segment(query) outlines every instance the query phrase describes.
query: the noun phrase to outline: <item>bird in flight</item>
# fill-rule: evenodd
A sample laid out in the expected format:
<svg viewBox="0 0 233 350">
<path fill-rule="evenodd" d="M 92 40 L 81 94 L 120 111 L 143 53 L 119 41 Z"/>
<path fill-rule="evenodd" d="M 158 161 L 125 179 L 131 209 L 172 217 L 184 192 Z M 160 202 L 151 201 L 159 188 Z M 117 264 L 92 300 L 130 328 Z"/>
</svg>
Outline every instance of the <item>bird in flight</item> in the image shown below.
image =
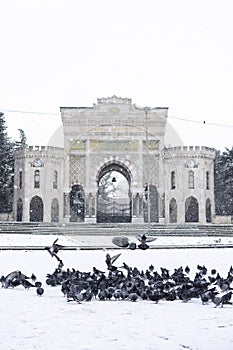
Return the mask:
<svg viewBox="0 0 233 350">
<path fill-rule="evenodd" d="M 65 248 L 66 247 L 57 243 L 58 241 L 58 237 L 53 243 L 51 247 L 45 247 L 46 251 L 47 249 L 49 253 L 52 257 L 55 257 L 63 267 L 63 263 L 62 260 L 58 257 L 57 253 L 58 255 L 59 250 L 61 250 Z"/>
</svg>

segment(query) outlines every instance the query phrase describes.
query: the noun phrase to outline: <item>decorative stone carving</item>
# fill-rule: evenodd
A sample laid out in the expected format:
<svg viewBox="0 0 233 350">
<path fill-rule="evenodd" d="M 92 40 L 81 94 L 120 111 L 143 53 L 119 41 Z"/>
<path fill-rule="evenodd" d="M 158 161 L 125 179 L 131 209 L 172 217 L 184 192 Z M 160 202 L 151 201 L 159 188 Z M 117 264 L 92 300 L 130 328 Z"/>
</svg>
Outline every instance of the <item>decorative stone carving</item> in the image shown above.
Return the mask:
<svg viewBox="0 0 233 350">
<path fill-rule="evenodd" d="M 116 97 L 118 96 L 113 95 L 112 97 L 102 98 L 98 98 L 97 100 L 97 104 L 131 104 L 132 102 L 132 100 L 128 98 Z"/>
<path fill-rule="evenodd" d="M 84 184 L 85 182 L 85 157 L 72 155 L 70 157 L 70 184 Z"/>
</svg>

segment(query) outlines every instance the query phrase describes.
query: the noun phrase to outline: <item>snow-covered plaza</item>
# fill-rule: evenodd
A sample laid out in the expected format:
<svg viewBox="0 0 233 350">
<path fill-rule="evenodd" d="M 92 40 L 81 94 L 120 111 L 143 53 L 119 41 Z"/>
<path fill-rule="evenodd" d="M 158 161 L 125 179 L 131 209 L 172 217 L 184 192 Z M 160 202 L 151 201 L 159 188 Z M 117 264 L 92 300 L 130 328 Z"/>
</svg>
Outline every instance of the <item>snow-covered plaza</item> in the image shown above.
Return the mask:
<svg viewBox="0 0 233 350">
<path fill-rule="evenodd" d="M 66 350 L 77 349 L 81 350 L 98 349 L 134 349 L 169 350 L 188 349 L 209 350 L 230 350 L 233 346 L 233 328 L 232 305 L 226 305 L 216 308 L 212 301 L 203 306 L 200 299 L 193 299 L 187 303 L 177 300 L 172 302 L 160 300 L 158 304 L 148 300 L 144 301 L 139 299 L 135 302 L 118 300 L 102 301 L 97 299 L 79 304 L 75 302 L 67 302 L 61 291 L 61 286 L 51 287 L 45 283 L 47 273 L 53 273 L 57 265 L 57 260 L 49 255 L 47 251 L 35 251 L 25 250 L 17 251 L 0 251 L 0 274 L 5 276 L 12 271 L 18 270 L 29 276 L 33 273 L 37 276 L 37 280 L 42 282 L 45 292 L 40 298 L 36 293 L 35 289 L 26 290 L 21 286 L 14 288 L 1 289 L 1 316 L 0 327 L 1 331 L 0 348 L 6 350 L 37 349 Z M 171 273 L 181 266 L 190 266 L 190 276 L 194 277 L 197 270 L 197 265 L 205 265 L 209 274 L 211 269 L 215 268 L 221 276 L 226 277 L 232 262 L 232 248 L 202 249 L 190 249 L 150 249 L 146 251 L 136 250 L 109 250 L 108 253 L 112 256 L 121 252 L 121 256 L 116 261 L 116 266 L 121 266 L 124 262 L 130 266 L 145 270 L 152 264 L 159 273 L 161 267 L 167 268 Z M 64 250 L 59 252 L 59 256 L 64 262 L 63 269 L 72 268 L 87 272 L 92 270 L 94 266 L 103 271 L 107 271 L 105 260 L 107 251 L 74 250 L 68 251 Z M 53 242 L 54 237 L 48 235 L 46 244 Z M 16 236 L 15 245 L 20 242 Z"/>
</svg>

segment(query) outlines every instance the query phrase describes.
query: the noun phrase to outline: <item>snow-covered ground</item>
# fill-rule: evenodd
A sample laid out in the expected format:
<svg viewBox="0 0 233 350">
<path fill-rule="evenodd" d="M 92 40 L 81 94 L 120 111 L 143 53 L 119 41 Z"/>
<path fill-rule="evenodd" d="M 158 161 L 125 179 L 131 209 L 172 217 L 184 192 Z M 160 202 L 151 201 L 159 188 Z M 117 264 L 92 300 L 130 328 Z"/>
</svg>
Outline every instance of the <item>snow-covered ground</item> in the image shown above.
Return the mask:
<svg viewBox="0 0 233 350">
<path fill-rule="evenodd" d="M 45 291 L 43 297 L 38 297 L 34 289 L 26 290 L 21 286 L 11 289 L 0 289 L 0 296 L 1 300 L 0 307 L 1 311 L 0 326 L 0 349 L 7 350 L 36 349 L 67 350 L 76 349 L 80 350 L 99 349 L 103 350 L 107 349 L 128 350 L 134 349 L 169 350 L 187 349 L 212 350 L 229 350 L 233 348 L 233 328 L 232 305 L 226 305 L 222 308 L 215 308 L 213 302 L 203 306 L 199 299 L 193 299 L 187 303 L 179 301 L 160 301 L 157 305 L 151 301 L 139 300 L 135 303 L 128 301 L 103 301 L 95 300 L 79 304 L 75 302 L 67 303 L 66 299 L 61 292 L 61 286 L 50 287 L 45 284 L 46 273 L 52 273 L 57 266 L 57 261 L 49 255 L 47 251 L 0 251 L 0 275 L 5 275 L 14 270 L 19 270 L 30 276 L 33 272 L 43 284 Z M 177 267 L 189 265 L 191 270 L 189 275 L 193 278 L 197 270 L 197 264 L 205 265 L 209 272 L 214 267 L 224 278 L 233 262 L 232 249 L 189 249 L 158 250 L 154 249 L 145 251 L 137 250 L 133 251 L 123 250 L 115 264 L 121 266 L 124 262 L 131 266 L 146 270 L 152 263 L 156 270 L 160 272 L 160 267 L 166 267 L 171 272 Z M 93 266 L 103 271 L 107 271 L 105 261 L 106 251 L 102 250 L 95 251 L 74 250 L 58 252 L 64 263 L 64 268 L 73 268 L 83 271 L 92 271 Z M 34 236 L 27 244 L 34 246 L 39 237 Z M 50 245 L 55 237 L 47 236 L 45 244 Z M 64 243 L 70 239 L 64 237 L 62 241 L 59 235 L 59 242 Z M 108 251 L 111 256 L 120 252 L 111 250 Z M 19 239 L 15 236 L 14 246 L 19 244 Z M 41 245 L 41 239 L 38 244 Z"/>
<path fill-rule="evenodd" d="M 105 246 L 114 247 L 112 240 L 112 236 L 100 235 L 60 235 L 56 236 L 50 235 L 17 234 L 0 234 L 0 246 L 17 246 L 21 247 L 28 246 L 47 246 L 51 244 L 55 238 L 59 238 L 59 243 L 69 246 L 73 246 L 82 248 L 83 246 L 86 247 L 91 246 L 100 247 Z M 160 247 L 171 246 L 182 246 L 186 247 L 192 245 L 190 246 L 209 245 L 218 246 L 226 244 L 227 245 L 233 245 L 233 236 L 176 236 L 178 237 L 172 236 L 167 235 L 165 236 L 158 236 L 156 240 L 149 245 L 154 246 Z M 137 239 L 132 237 L 129 239 L 138 243 Z"/>
</svg>

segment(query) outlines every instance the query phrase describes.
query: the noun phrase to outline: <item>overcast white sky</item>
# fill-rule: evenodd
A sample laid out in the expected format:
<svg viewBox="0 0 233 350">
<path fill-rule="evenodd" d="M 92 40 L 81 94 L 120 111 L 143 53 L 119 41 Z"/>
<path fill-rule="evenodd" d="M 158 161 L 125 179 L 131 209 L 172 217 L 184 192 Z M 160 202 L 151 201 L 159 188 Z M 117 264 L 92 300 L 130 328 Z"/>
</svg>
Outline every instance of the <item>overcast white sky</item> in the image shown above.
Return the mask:
<svg viewBox="0 0 233 350">
<path fill-rule="evenodd" d="M 61 123 L 59 112 L 59 106 L 92 106 L 97 98 L 115 95 L 130 98 L 137 105 L 155 107 L 169 107 L 169 122 L 180 136 L 185 145 L 204 145 L 221 149 L 233 147 L 233 121 L 233 37 L 233 0 L 197 0 L 120 0 L 116 1 L 110 0 L 34 0 L 0 0 L 0 54 L 0 110 L 4 112 L 10 136 L 18 138 L 18 127 L 24 130 L 30 144 L 46 144 L 49 138 Z M 47 115 L 13 112 L 7 111 L 27 111 L 52 113 Z M 188 120 L 182 122 L 179 118 Z"/>
</svg>

